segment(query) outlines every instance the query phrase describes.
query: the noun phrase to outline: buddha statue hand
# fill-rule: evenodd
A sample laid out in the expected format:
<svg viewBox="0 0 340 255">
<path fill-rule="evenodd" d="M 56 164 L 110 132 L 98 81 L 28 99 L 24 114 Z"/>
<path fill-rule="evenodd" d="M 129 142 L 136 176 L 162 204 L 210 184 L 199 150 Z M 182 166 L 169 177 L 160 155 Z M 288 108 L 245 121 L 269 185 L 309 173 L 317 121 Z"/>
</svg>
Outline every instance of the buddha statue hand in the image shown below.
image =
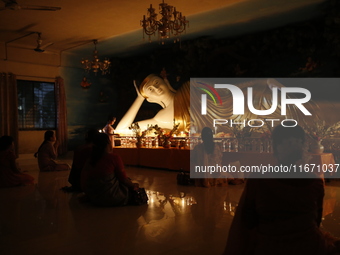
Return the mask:
<svg viewBox="0 0 340 255">
<path fill-rule="evenodd" d="M 137 95 L 138 98 L 142 98 L 145 99 L 140 92 L 135 80 L 133 80 L 133 82 Z"/>
</svg>

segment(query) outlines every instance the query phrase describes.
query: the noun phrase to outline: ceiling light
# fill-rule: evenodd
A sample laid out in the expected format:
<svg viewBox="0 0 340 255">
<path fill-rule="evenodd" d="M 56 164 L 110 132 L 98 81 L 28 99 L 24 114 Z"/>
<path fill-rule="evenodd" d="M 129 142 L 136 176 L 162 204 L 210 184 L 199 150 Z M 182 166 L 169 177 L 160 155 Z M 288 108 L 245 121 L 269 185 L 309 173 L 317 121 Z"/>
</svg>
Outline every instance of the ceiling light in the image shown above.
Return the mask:
<svg viewBox="0 0 340 255">
<path fill-rule="evenodd" d="M 149 40 L 151 43 L 151 35 L 155 35 L 158 30 L 158 38 L 163 45 L 165 39 L 169 38 L 173 35 L 175 38 L 174 42 L 180 41 L 180 35 L 186 30 L 186 26 L 189 22 L 184 15 L 183 17 L 181 12 L 176 11 L 176 7 L 171 6 L 164 2 L 164 0 L 159 6 L 159 12 L 161 15 L 161 19 L 157 21 L 157 15 L 154 8 L 153 8 L 151 3 L 148 9 L 147 17 L 144 15 L 141 21 L 141 25 L 143 28 L 143 39 L 145 34 L 149 36 Z"/>
<path fill-rule="evenodd" d="M 93 40 L 95 47 L 93 58 L 93 60 L 91 61 L 87 59 L 83 59 L 81 62 L 86 72 L 90 72 L 92 70 L 96 75 L 100 69 L 101 72 L 102 70 L 102 75 L 104 75 L 108 73 L 110 73 L 110 67 L 111 63 L 108 58 L 107 60 L 106 57 L 102 63 L 98 57 L 98 52 L 96 48 L 96 46 L 98 42 L 97 40 Z"/>
</svg>

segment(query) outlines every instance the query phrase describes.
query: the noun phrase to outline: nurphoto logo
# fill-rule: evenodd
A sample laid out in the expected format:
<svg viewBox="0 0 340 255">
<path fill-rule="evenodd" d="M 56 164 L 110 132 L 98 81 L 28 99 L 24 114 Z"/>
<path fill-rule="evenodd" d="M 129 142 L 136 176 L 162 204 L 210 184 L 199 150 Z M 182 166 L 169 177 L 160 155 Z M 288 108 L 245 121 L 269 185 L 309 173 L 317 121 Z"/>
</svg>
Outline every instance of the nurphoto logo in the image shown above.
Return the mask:
<svg viewBox="0 0 340 255">
<path fill-rule="evenodd" d="M 294 105 L 302 111 L 304 115 L 312 115 L 303 105 L 303 103 L 307 103 L 311 98 L 311 95 L 310 91 L 304 88 L 292 87 L 282 87 L 281 90 L 281 115 L 286 115 L 286 105 L 290 104 Z M 227 89 L 231 92 L 233 100 L 233 114 L 244 114 L 244 95 L 242 90 L 235 85 L 227 84 L 215 84 L 213 88 L 223 88 Z M 278 87 L 272 87 L 272 93 L 273 103 L 270 109 L 264 110 L 258 110 L 254 108 L 253 103 L 253 90 L 252 86 L 247 88 L 248 95 L 247 100 L 248 108 L 250 112 L 256 115 L 269 115 L 273 113 L 277 109 L 278 103 Z M 201 111 L 202 115 L 206 115 L 207 111 L 207 95 L 202 93 L 201 100 Z M 300 93 L 305 94 L 305 98 L 287 98 L 287 93 Z"/>
<path fill-rule="evenodd" d="M 265 116 L 270 115 L 277 111 L 279 105 L 280 115 L 284 116 L 287 115 L 287 107 L 295 107 L 301 111 L 306 116 L 310 116 L 312 115 L 303 104 L 308 103 L 311 98 L 311 94 L 308 89 L 299 87 L 277 87 L 273 86 L 271 89 L 272 103 L 269 109 L 256 109 L 253 102 L 255 101 L 253 87 L 246 87 L 247 95 L 247 106 L 250 113 L 259 116 Z M 224 89 L 231 93 L 231 99 L 233 103 L 232 110 L 232 114 L 241 116 L 245 114 L 245 95 L 241 88 L 235 85 L 229 84 L 214 84 L 213 86 L 202 82 L 197 82 L 201 86 L 198 88 L 206 93 L 201 94 L 201 115 L 207 115 L 207 110 L 208 106 L 207 101 L 207 96 L 208 94 L 216 106 L 218 101 L 221 107 L 222 105 L 222 100 L 220 95 L 215 89 Z M 245 120 L 237 121 L 234 119 L 213 118 L 213 128 L 217 125 L 224 125 L 228 124 L 231 128 L 234 125 L 239 125 L 248 126 L 253 128 L 257 127 L 261 127 L 265 124 L 270 124 L 272 128 L 275 126 L 275 122 L 280 121 L 281 125 L 285 127 L 294 127 L 299 123 L 294 119 L 282 119 L 284 120 L 270 118 Z M 297 98 L 291 98 L 287 95 L 292 93 L 303 95 L 303 97 Z M 282 95 L 279 95 L 278 91 L 279 89 Z M 280 106 L 278 100 L 280 97 Z M 291 125 L 293 121 L 295 125 Z"/>
</svg>

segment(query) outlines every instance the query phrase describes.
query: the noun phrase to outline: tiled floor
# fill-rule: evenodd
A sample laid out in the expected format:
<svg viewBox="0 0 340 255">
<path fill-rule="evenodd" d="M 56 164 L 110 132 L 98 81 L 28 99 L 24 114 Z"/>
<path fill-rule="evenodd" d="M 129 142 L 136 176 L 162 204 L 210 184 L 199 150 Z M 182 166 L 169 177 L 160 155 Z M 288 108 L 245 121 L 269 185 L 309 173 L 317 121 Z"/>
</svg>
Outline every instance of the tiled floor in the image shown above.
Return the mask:
<svg viewBox="0 0 340 255">
<path fill-rule="evenodd" d="M 38 173 L 37 168 L 37 162 L 32 155 L 21 155 L 18 161 L 22 169 L 27 171 L 36 178 L 37 184 L 33 186 L 0 189 L 0 255 L 31 254 L 37 254 L 41 255 L 50 254 L 80 254 L 84 255 L 101 254 L 156 254 L 221 254 L 225 244 L 235 208 L 244 187 L 243 185 L 212 188 L 188 187 L 176 185 L 176 172 L 132 167 L 127 167 L 128 175 L 147 190 L 150 198 L 148 205 L 110 208 L 102 208 L 94 207 L 89 204 L 78 202 L 79 194 L 65 193 L 59 189 L 68 184 L 67 180 L 69 172 L 54 172 Z M 340 238 L 340 181 L 333 181 L 326 186 L 325 207 L 324 228 Z M 71 164 L 70 156 L 64 159 Z"/>
</svg>

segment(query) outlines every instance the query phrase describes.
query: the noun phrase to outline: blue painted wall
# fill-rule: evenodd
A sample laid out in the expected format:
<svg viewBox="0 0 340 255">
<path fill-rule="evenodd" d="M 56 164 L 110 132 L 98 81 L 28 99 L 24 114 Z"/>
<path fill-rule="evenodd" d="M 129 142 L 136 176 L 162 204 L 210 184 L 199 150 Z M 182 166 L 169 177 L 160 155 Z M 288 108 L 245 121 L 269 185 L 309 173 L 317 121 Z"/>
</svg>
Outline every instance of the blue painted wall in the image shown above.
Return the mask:
<svg viewBox="0 0 340 255">
<path fill-rule="evenodd" d="M 83 69 L 70 67 L 63 67 L 60 71 L 62 77 L 64 77 L 67 109 L 68 132 L 69 138 L 69 150 L 73 150 L 77 146 L 84 142 L 84 135 L 89 128 L 95 128 L 100 129 L 105 126 L 108 115 L 112 114 L 115 115 L 117 111 L 117 104 L 116 104 L 118 95 L 116 92 L 113 82 L 109 75 L 105 75 L 89 73 L 90 74 L 85 73 Z M 87 76 L 87 81 L 91 83 L 91 87 L 85 89 L 80 86 L 84 76 Z"/>
</svg>

